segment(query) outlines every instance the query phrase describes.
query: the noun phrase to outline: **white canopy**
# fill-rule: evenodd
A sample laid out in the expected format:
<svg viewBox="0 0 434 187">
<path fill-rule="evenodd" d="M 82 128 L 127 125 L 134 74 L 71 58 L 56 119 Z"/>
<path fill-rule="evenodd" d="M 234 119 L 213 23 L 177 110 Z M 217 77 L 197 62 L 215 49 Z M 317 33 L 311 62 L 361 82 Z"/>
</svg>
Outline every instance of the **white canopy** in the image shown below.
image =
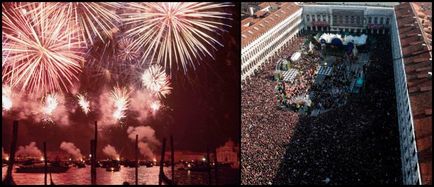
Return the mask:
<svg viewBox="0 0 434 187">
<path fill-rule="evenodd" d="M 301 57 L 301 53 L 299 52 L 294 53 L 291 57 L 291 61 L 296 61 Z"/>
<path fill-rule="evenodd" d="M 321 39 L 324 39 L 326 43 L 330 44 L 333 38 L 338 38 L 342 41 L 344 45 L 346 45 L 350 42 L 354 43 L 354 45 L 362 45 L 366 44 L 367 36 L 368 35 L 363 34 L 360 36 L 351 36 L 353 35 L 344 36 L 344 38 L 342 38 L 342 35 L 338 34 L 324 33 L 324 35 L 323 33 L 319 39 L 321 42 Z"/>
<path fill-rule="evenodd" d="M 362 45 L 366 44 L 367 36 L 368 35 L 363 34 L 360 36 L 350 36 L 352 35 L 345 36 L 343 43 L 345 45 L 346 45 L 350 42 L 351 42 L 355 45 Z"/>
</svg>

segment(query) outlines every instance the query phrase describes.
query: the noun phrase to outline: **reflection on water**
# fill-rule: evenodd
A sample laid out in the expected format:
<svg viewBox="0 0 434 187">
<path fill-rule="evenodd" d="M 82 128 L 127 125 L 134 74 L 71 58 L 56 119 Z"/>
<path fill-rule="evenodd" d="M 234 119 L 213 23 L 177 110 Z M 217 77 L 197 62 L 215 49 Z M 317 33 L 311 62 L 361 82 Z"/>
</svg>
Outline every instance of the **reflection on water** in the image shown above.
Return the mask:
<svg viewBox="0 0 434 187">
<path fill-rule="evenodd" d="M 126 181 L 131 184 L 135 184 L 135 168 L 124 167 L 122 166 L 120 172 L 108 172 L 103 168 L 97 168 L 97 184 L 121 184 Z M 52 177 L 54 184 L 90 184 L 90 167 L 88 166 L 85 168 L 78 168 L 72 167 L 65 173 L 53 173 Z M 178 184 L 208 184 L 208 172 L 175 171 L 175 179 Z M 139 175 L 138 179 L 140 184 L 158 184 L 159 167 L 155 166 L 150 168 L 144 167 L 139 167 L 138 171 Z M 20 185 L 40 184 L 44 184 L 44 174 L 36 173 L 14 173 L 13 178 L 16 183 Z M 231 169 L 221 169 L 218 173 L 218 184 L 239 184 L 239 171 Z M 167 176 L 171 178 L 170 168 L 166 167 L 164 169 Z M 215 173 L 211 172 L 211 183 L 215 185 Z M 6 173 L 7 167 L 2 167 L 2 181 L 4 178 Z M 48 184 L 51 178 L 48 175 Z"/>
</svg>

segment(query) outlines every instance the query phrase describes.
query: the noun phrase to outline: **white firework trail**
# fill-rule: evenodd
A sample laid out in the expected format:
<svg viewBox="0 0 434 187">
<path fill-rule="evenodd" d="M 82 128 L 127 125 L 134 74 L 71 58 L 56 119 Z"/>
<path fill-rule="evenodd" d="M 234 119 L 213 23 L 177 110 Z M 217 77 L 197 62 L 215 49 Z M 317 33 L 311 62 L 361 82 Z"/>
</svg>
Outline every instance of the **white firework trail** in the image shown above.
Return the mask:
<svg viewBox="0 0 434 187">
<path fill-rule="evenodd" d="M 159 96 L 166 97 L 166 95 L 170 94 L 172 88 L 170 87 L 170 83 L 166 74 L 161 66 L 157 65 L 153 65 L 147 69 L 142 75 L 142 84 L 148 89 Z"/>
<path fill-rule="evenodd" d="M 170 66 L 171 71 L 175 64 L 179 70 L 180 66 L 186 74 L 189 65 L 195 68 L 194 61 L 205 56 L 213 57 L 211 49 L 217 50 L 216 46 L 224 46 L 221 42 L 214 38 L 213 35 L 225 32 L 225 27 L 230 27 L 230 25 L 223 23 L 227 20 L 232 20 L 231 14 L 222 11 L 226 8 L 234 5 L 231 3 L 182 2 L 178 3 L 170 2 L 154 2 L 152 3 L 126 3 L 125 12 L 121 16 L 124 25 L 128 28 L 126 32 L 127 36 L 136 39 L 131 43 L 131 47 L 137 51 L 141 50 L 144 52 L 141 59 L 142 64 L 146 62 L 148 58 L 155 59 L 157 63 L 162 64 L 166 67 Z"/>
</svg>

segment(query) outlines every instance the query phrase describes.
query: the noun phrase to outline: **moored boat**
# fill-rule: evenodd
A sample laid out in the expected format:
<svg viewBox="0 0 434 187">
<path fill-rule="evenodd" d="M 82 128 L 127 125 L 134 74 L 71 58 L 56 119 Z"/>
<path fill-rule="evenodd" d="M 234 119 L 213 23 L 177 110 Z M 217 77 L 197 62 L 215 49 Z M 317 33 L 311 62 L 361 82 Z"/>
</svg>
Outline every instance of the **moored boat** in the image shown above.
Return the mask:
<svg viewBox="0 0 434 187">
<path fill-rule="evenodd" d="M 22 165 L 17 168 L 16 169 L 16 173 L 44 173 L 45 171 L 45 164 L 43 163 L 34 163 L 36 164 L 28 165 Z M 69 168 L 69 167 L 59 164 L 55 163 L 48 163 L 47 166 L 47 172 L 52 173 L 62 173 L 66 172 Z"/>
</svg>

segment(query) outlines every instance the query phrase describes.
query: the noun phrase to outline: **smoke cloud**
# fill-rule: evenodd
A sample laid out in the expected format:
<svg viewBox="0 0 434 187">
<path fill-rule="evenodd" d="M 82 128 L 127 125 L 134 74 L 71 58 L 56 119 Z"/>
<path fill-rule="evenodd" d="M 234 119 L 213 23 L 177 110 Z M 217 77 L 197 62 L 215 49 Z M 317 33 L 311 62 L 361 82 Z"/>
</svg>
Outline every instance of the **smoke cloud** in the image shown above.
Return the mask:
<svg viewBox="0 0 434 187">
<path fill-rule="evenodd" d="M 112 159 L 119 159 L 120 157 L 120 156 L 117 152 L 115 148 L 109 144 L 107 146 L 103 148 L 103 152 Z"/>
<path fill-rule="evenodd" d="M 31 119 L 36 122 L 41 122 L 45 120 L 51 121 L 59 125 L 70 125 L 69 118 L 69 112 L 65 104 L 65 97 L 61 94 L 56 94 L 56 99 L 58 103 L 57 107 L 55 108 L 50 116 L 45 115 L 43 111 L 45 106 L 45 97 L 43 96 L 22 94 L 16 91 L 12 90 L 12 93 L 10 99 L 13 104 L 11 110 L 13 111 L 17 111 L 17 117 L 22 120 Z M 8 113 L 4 114 L 8 116 Z"/>
<path fill-rule="evenodd" d="M 75 160 L 79 160 L 82 159 L 83 156 L 82 155 L 80 149 L 77 148 L 73 143 L 69 142 L 63 142 L 60 144 L 60 148 L 70 154 Z"/>
<path fill-rule="evenodd" d="M 34 157 L 38 158 L 42 157 L 42 152 L 36 147 L 36 143 L 34 142 L 32 142 L 28 145 L 24 146 L 20 146 L 18 147 L 18 151 L 16 153 L 18 157 Z"/>
<path fill-rule="evenodd" d="M 139 121 L 145 121 L 149 116 L 152 112 L 151 107 L 150 107 L 153 101 L 157 99 L 148 91 L 146 90 L 137 90 L 139 91 L 135 91 L 133 95 L 132 93 L 132 97 L 131 100 L 135 102 L 130 102 L 130 109 L 131 111 L 135 111 L 137 114 L 136 119 Z"/>
<path fill-rule="evenodd" d="M 155 130 L 153 129 L 149 126 L 140 126 L 136 127 L 128 127 L 127 131 L 128 135 L 128 136 L 131 140 L 135 141 L 136 133 L 138 136 L 139 141 L 143 141 L 148 142 L 152 145 L 160 145 L 160 143 L 155 136 Z"/>
<path fill-rule="evenodd" d="M 144 155 L 145 159 L 148 159 L 149 160 L 154 158 L 154 156 L 153 152 L 149 146 L 149 144 L 147 143 L 139 142 L 138 145 L 139 149 L 141 154 Z"/>
<path fill-rule="evenodd" d="M 140 126 L 136 127 L 129 127 L 127 130 L 128 136 L 132 141 L 136 141 L 135 140 L 136 135 L 138 135 L 138 139 L 139 141 L 138 146 L 141 154 L 144 155 L 145 159 L 152 159 L 154 158 L 154 154 L 151 148 L 151 147 L 155 148 L 161 144 L 157 139 L 155 136 L 155 130 L 148 126 Z"/>
</svg>

